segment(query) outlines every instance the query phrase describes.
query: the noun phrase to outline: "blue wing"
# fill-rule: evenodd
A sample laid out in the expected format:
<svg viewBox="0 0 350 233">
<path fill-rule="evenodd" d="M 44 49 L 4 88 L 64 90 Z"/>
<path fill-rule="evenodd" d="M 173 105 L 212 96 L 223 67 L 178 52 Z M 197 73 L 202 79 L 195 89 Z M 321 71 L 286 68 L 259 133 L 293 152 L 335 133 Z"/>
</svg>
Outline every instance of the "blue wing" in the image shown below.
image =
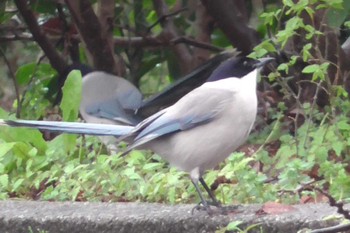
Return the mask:
<svg viewBox="0 0 350 233">
<path fill-rule="evenodd" d="M 110 100 L 93 104 L 88 105 L 85 109 L 86 112 L 91 115 L 96 117 L 103 118 L 115 121 L 127 125 L 135 125 L 141 121 L 141 118 L 136 115 L 135 114 L 135 110 L 129 109 L 124 109 L 121 105 L 117 99 L 110 99 Z"/>
<path fill-rule="evenodd" d="M 217 117 L 227 105 L 233 96 L 232 92 L 225 90 L 209 88 L 202 88 L 204 87 L 196 89 L 181 99 L 174 105 L 148 118 L 134 129 L 134 135 L 136 134 L 133 144 L 127 149 L 129 151 L 134 148 L 160 137 L 181 131 L 187 130 L 208 123 Z"/>
</svg>

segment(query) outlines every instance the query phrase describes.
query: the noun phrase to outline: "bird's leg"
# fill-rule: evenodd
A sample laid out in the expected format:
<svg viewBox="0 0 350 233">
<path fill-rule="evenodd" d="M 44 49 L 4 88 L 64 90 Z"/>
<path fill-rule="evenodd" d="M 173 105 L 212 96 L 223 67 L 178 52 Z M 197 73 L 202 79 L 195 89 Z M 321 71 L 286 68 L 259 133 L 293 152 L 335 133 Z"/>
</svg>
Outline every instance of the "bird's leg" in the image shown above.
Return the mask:
<svg viewBox="0 0 350 233">
<path fill-rule="evenodd" d="M 218 201 L 213 193 L 205 182 L 203 178 L 201 177 L 200 176 L 199 180 L 202 185 L 207 192 L 211 199 L 212 199 L 212 203 L 209 204 L 216 206 L 217 207 L 221 207 L 221 203 Z"/>
<path fill-rule="evenodd" d="M 191 179 L 192 182 L 195 187 L 196 190 L 201 200 L 201 202 L 196 206 L 192 209 L 192 215 L 194 211 L 194 210 L 198 210 L 202 208 L 200 205 L 202 204 L 202 205 L 206 211 L 207 211 L 210 216 L 211 214 L 212 213 L 208 203 L 204 198 L 201 191 L 200 190 L 199 186 L 198 185 L 198 181 L 196 180 Z"/>
</svg>

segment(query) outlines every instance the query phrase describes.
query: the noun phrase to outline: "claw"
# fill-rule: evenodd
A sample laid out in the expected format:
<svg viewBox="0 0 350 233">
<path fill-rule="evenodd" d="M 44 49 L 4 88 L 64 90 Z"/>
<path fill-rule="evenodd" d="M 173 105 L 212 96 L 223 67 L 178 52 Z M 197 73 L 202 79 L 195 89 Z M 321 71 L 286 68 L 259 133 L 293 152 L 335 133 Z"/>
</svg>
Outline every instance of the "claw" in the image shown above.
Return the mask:
<svg viewBox="0 0 350 233">
<path fill-rule="evenodd" d="M 211 209 L 209 204 L 208 203 L 204 204 L 202 202 L 198 203 L 195 207 L 192 208 L 191 214 L 193 215 L 195 211 L 206 211 L 210 217 L 211 216 L 214 214 L 214 211 Z"/>
<path fill-rule="evenodd" d="M 241 205 L 222 206 L 220 203 L 216 203 L 211 203 L 207 202 L 206 205 L 201 202 L 196 205 L 196 206 L 192 208 L 191 214 L 193 215 L 195 211 L 205 211 L 207 212 L 209 216 L 213 216 L 214 214 L 223 215 L 227 215 L 237 210 Z M 216 208 L 211 208 L 211 207 L 215 207 Z M 217 204 L 218 204 L 220 205 L 218 206 Z"/>
</svg>

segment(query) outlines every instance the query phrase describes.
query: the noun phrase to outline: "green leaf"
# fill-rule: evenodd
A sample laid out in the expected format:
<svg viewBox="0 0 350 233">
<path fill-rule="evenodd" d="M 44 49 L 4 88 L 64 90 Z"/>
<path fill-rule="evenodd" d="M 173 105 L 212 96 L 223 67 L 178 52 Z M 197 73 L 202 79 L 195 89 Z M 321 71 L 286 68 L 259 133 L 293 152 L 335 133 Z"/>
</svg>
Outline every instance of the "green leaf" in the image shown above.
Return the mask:
<svg viewBox="0 0 350 233">
<path fill-rule="evenodd" d="M 332 147 L 335 152 L 337 156 L 340 156 L 342 151 L 343 151 L 344 147 L 344 143 L 341 141 L 337 141 L 333 143 L 332 146 Z"/>
<path fill-rule="evenodd" d="M 0 175 L 0 183 L 3 188 L 7 188 L 8 187 L 9 179 L 8 174 L 4 174 Z"/>
<path fill-rule="evenodd" d="M 338 124 L 336 124 L 339 129 L 341 130 L 345 130 L 349 131 L 350 129 L 350 125 L 347 121 L 343 120 L 338 122 L 336 123 Z"/>
<path fill-rule="evenodd" d="M 326 14 L 328 25 L 331 27 L 337 29 L 343 24 L 345 20 L 348 16 L 349 14 L 349 12 L 343 9 L 329 9 L 327 12 L 327 16 Z"/>
<path fill-rule="evenodd" d="M 237 220 L 237 221 L 230 222 L 227 226 L 226 229 L 228 231 L 240 230 L 240 228 L 238 226 L 244 222 L 242 221 Z"/>
<path fill-rule="evenodd" d="M 290 158 L 294 155 L 296 154 L 296 147 L 292 145 L 282 145 L 277 152 L 275 158 L 278 159 L 276 166 L 277 169 L 280 169 L 284 167 L 290 162 Z"/>
<path fill-rule="evenodd" d="M 328 156 L 328 152 L 327 148 L 323 147 L 325 146 L 319 146 L 321 147 L 317 147 L 315 153 L 316 157 L 316 161 L 322 163 L 327 160 Z"/>
<path fill-rule="evenodd" d="M 0 157 L 2 157 L 8 153 L 14 146 L 17 143 L 11 142 L 13 143 L 1 143 L 0 146 Z"/>
<path fill-rule="evenodd" d="M 275 12 L 265 12 L 263 13 L 259 16 L 263 19 L 263 23 L 265 24 L 272 25 L 275 18 Z"/>
<path fill-rule="evenodd" d="M 70 153 L 74 151 L 76 148 L 77 139 L 77 135 L 71 135 L 63 134 L 54 138 L 54 139 L 47 143 L 48 147 L 47 154 L 52 155 L 50 154 L 57 156 L 65 156 Z"/>
<path fill-rule="evenodd" d="M 276 49 L 274 45 L 268 40 L 267 40 L 263 42 L 259 45 L 267 51 L 271 53 L 274 52 L 276 52 Z"/>
<path fill-rule="evenodd" d="M 21 178 L 17 180 L 16 180 L 14 184 L 13 183 L 11 192 L 16 192 L 20 186 L 21 186 L 24 181 L 24 180 L 25 179 Z"/>
<path fill-rule="evenodd" d="M 283 0 L 283 4 L 286 6 L 291 7 L 295 4 L 294 3 L 292 0 Z"/>
<path fill-rule="evenodd" d="M 305 7 L 305 11 L 307 12 L 311 19 L 315 18 L 313 17 L 315 13 L 315 11 L 310 7 Z"/>
<path fill-rule="evenodd" d="M 277 70 L 280 71 L 285 71 L 287 74 L 289 70 L 289 68 L 288 64 L 284 63 L 282 63 L 278 66 Z"/>
<path fill-rule="evenodd" d="M 74 121 L 76 120 L 78 116 L 82 90 L 82 79 L 81 72 L 76 70 L 71 71 L 68 76 L 62 89 L 63 93 L 62 100 L 60 105 L 61 111 L 62 109 L 63 120 L 66 121 Z"/>
<path fill-rule="evenodd" d="M 314 65 L 309 65 L 305 67 L 302 71 L 302 73 L 313 73 L 319 70 L 320 68 L 321 67 L 317 64 L 312 64 Z"/>
<path fill-rule="evenodd" d="M 139 174 L 135 172 L 135 167 L 130 167 L 132 168 L 127 168 L 121 173 L 126 176 L 131 180 L 142 180 L 142 178 Z"/>
<path fill-rule="evenodd" d="M 143 168 L 144 170 L 149 171 L 155 171 L 155 170 L 160 168 L 164 165 L 160 163 L 148 163 L 144 165 Z"/>
<path fill-rule="evenodd" d="M 53 77 L 56 73 L 56 71 L 52 68 L 50 64 L 42 63 L 39 64 L 35 63 L 29 63 L 21 66 L 17 69 L 16 74 L 16 79 L 19 85 L 23 85 L 24 86 L 28 84 L 30 82 L 33 77 L 39 79 L 44 78 L 48 78 Z"/>
<path fill-rule="evenodd" d="M 282 76 L 281 75 L 280 73 L 276 71 L 277 72 L 273 72 L 269 73 L 268 77 L 269 81 L 273 82 L 274 81 L 278 78 Z"/>
<path fill-rule="evenodd" d="M 17 166 L 20 166 L 21 163 L 23 159 L 24 164 L 28 157 L 28 153 L 32 148 L 33 147 L 29 144 L 23 141 L 18 141 L 13 148 L 13 154 L 16 156 L 17 160 Z"/>
<path fill-rule="evenodd" d="M 265 56 L 268 52 L 266 49 L 262 48 L 258 48 L 255 52 L 256 53 L 256 57 L 259 57 L 257 58 Z"/>
<path fill-rule="evenodd" d="M 305 45 L 304 44 L 302 52 L 303 60 L 303 61 L 307 62 L 306 61 L 313 56 L 311 54 L 310 51 L 311 47 L 312 49 L 312 45 L 313 44 L 309 43 Z"/>
<path fill-rule="evenodd" d="M 171 186 L 167 191 L 168 199 L 171 204 L 174 204 L 176 199 L 176 188 L 173 186 Z"/>
<path fill-rule="evenodd" d="M 39 131 L 35 129 L 19 128 L 11 128 L 5 127 L 7 128 L 2 128 L 0 131 L 0 138 L 7 142 L 25 142 L 34 146 L 38 149 L 40 153 L 44 153 L 47 148 L 47 146 L 46 142 L 43 138 L 43 136 Z"/>
</svg>

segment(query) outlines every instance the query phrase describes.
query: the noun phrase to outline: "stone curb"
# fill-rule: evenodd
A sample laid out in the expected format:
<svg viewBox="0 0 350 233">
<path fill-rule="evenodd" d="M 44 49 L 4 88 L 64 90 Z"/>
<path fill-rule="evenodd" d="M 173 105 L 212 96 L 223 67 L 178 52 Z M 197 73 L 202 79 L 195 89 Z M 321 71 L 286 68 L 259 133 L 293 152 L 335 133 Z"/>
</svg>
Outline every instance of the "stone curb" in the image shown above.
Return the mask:
<svg viewBox="0 0 350 233">
<path fill-rule="evenodd" d="M 295 233 L 301 229 L 307 228 L 314 229 L 335 225 L 339 222 L 339 218 L 329 218 L 333 220 L 323 220 L 327 217 L 336 216 L 336 209 L 326 204 L 314 204 L 294 205 L 293 210 L 280 214 L 256 214 L 262 205 L 247 205 L 241 206 L 235 211 L 227 215 L 220 215 L 208 216 L 208 214 L 202 211 L 196 211 L 192 216 L 191 211 L 194 205 L 178 205 L 172 206 L 153 203 L 103 203 L 81 202 L 55 202 L 33 201 L 0 201 L 0 233 L 32 233 L 36 232 L 45 233 L 110 233 L 114 232 L 123 233 L 137 233 L 141 232 L 146 233 L 172 233 L 185 232 L 189 233 L 208 232 L 213 232 L 225 226 L 232 221 L 242 221 L 241 229 L 255 224 L 259 224 L 254 230 L 248 232 L 272 232 Z"/>
</svg>

